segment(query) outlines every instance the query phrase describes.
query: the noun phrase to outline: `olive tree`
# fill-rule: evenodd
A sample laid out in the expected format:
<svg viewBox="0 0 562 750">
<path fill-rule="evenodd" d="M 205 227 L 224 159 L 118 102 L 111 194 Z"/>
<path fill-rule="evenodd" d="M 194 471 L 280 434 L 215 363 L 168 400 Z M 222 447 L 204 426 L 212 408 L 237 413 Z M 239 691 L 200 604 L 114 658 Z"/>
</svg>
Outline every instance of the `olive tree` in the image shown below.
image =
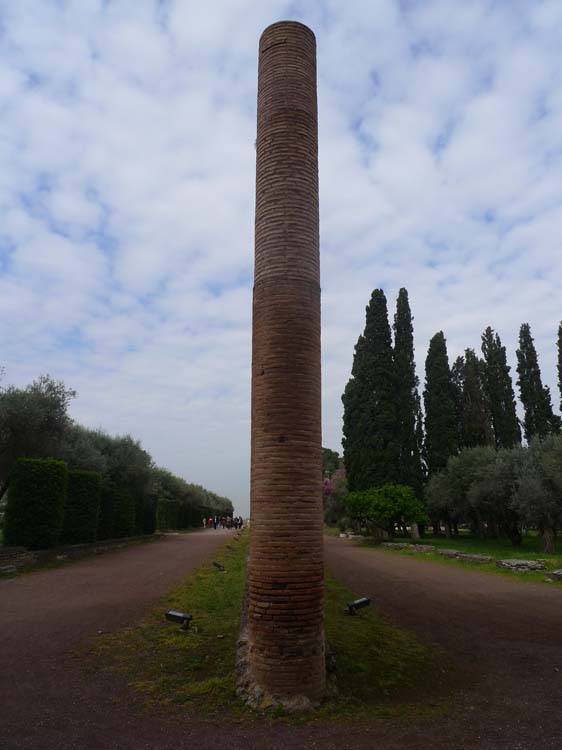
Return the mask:
<svg viewBox="0 0 562 750">
<path fill-rule="evenodd" d="M 53 379 L 48 375 L 43 375 L 23 389 L 13 386 L 0 389 L 0 498 L 6 493 L 10 472 L 17 458 L 45 458 L 57 455 L 64 437 L 72 422 L 68 412 L 69 403 L 76 395 L 75 391 L 66 387 L 64 383 Z"/>
<path fill-rule="evenodd" d="M 549 435 L 544 439 L 534 438 L 526 450 L 521 451 L 516 470 L 517 474 L 515 490 L 513 494 L 513 508 L 528 525 L 537 527 L 542 536 L 544 553 L 555 553 L 556 532 L 562 523 L 562 436 Z"/>
</svg>

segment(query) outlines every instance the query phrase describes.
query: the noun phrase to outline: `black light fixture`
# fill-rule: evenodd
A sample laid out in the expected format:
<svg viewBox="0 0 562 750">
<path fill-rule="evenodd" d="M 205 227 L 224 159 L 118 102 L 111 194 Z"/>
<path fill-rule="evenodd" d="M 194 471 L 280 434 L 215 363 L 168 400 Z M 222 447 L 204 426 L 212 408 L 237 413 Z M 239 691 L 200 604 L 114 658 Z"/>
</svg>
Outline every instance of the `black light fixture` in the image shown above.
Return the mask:
<svg viewBox="0 0 562 750">
<path fill-rule="evenodd" d="M 212 562 L 213 566 L 215 566 L 220 572 L 224 572 L 225 570 L 224 566 L 222 564 L 215 561 Z"/>
<path fill-rule="evenodd" d="M 350 615 L 357 615 L 357 610 L 370 606 L 370 599 L 367 597 L 362 597 L 352 602 L 348 603 L 347 608 L 345 612 Z"/>
<path fill-rule="evenodd" d="M 165 616 L 168 621 L 178 623 L 183 630 L 188 630 L 193 616 L 189 614 L 174 610 L 170 610 L 165 613 Z"/>
</svg>

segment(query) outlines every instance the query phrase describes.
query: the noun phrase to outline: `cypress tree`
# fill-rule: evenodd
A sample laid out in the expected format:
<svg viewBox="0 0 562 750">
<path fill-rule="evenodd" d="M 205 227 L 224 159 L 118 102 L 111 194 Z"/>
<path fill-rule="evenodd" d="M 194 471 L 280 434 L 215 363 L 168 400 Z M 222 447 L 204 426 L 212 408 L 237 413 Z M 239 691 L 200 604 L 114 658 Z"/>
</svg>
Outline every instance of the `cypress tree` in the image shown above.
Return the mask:
<svg viewBox="0 0 562 750">
<path fill-rule="evenodd" d="M 490 445 L 494 443 L 491 416 L 484 390 L 482 380 L 482 365 L 473 349 L 468 348 L 465 352 L 462 379 L 462 407 L 461 440 L 460 447 L 470 448 L 482 445 Z"/>
<path fill-rule="evenodd" d="M 558 374 L 558 382 L 561 401 L 560 402 L 560 408 L 562 412 L 562 320 L 559 325 L 558 334 L 558 340 L 557 344 L 558 348 L 558 362 L 557 366 Z"/>
<path fill-rule="evenodd" d="M 343 440 L 345 465 L 350 491 L 361 490 L 397 481 L 398 454 L 396 440 L 395 372 L 386 298 L 382 289 L 373 290 L 370 302 L 366 310 L 366 326 L 356 345 L 351 378 L 342 397 L 344 408 Z"/>
<path fill-rule="evenodd" d="M 525 436 L 528 442 L 534 436 L 544 437 L 550 433 L 560 432 L 561 422 L 560 417 L 554 415 L 551 400 L 550 388 L 543 386 L 537 355 L 529 324 L 525 323 L 521 325 L 519 340 L 519 347 L 516 352 L 518 361 L 517 370 L 519 377 L 517 383 L 519 387 L 525 414 L 523 423 Z"/>
<path fill-rule="evenodd" d="M 398 482 L 413 488 L 417 496 L 421 496 L 423 481 L 421 458 L 422 443 L 420 441 L 421 419 L 421 410 L 418 390 L 419 380 L 415 371 L 413 332 L 412 317 L 406 288 L 401 288 L 398 295 L 394 323 L 394 358 L 396 377 L 396 439 L 398 454 Z"/>
<path fill-rule="evenodd" d="M 459 448 L 463 446 L 463 399 L 464 379 L 465 361 L 464 356 L 460 355 L 455 359 L 451 368 L 451 387 L 455 409 L 456 429 L 457 440 Z"/>
<path fill-rule="evenodd" d="M 445 467 L 449 457 L 457 453 L 458 445 L 457 423 L 455 406 L 454 393 L 444 334 L 441 331 L 434 335 L 430 342 L 425 365 L 426 378 L 424 394 L 425 416 L 425 453 L 428 470 L 430 475 L 441 470 Z"/>
<path fill-rule="evenodd" d="M 482 335 L 482 343 L 481 347 L 484 358 L 482 369 L 483 384 L 490 410 L 496 448 L 511 448 L 521 444 L 521 432 L 518 418 L 516 412 L 516 402 L 510 372 L 510 368 L 507 363 L 506 350 L 502 345 L 499 335 L 488 326 Z"/>
</svg>

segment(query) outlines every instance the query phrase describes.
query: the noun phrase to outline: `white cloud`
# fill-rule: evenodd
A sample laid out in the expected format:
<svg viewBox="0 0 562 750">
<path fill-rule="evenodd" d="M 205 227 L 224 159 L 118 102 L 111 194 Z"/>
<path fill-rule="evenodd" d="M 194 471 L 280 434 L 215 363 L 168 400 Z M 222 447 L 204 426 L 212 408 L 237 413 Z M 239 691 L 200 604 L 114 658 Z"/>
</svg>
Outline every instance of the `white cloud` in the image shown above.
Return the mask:
<svg viewBox="0 0 562 750">
<path fill-rule="evenodd" d="M 202 5 L 191 0 L 58 3 L 23 0 L 3 7 L 3 45 L 0 54 L 0 211 L 0 326 L 8 381 L 23 383 L 47 370 L 81 392 L 73 408 L 77 420 L 140 437 L 158 462 L 248 506 L 249 400 L 256 74 L 258 36 L 267 24 L 289 15 L 314 27 L 318 38 L 323 316 L 324 443 L 338 449 L 341 430 L 341 394 L 349 376 L 354 344 L 364 325 L 364 308 L 374 287 L 385 286 L 391 317 L 398 288 L 407 286 L 414 314 L 419 375 L 430 335 L 443 328 L 453 358 L 467 346 L 478 347 L 482 330 L 490 324 L 500 332 L 513 365 L 518 329 L 524 319 L 532 325 L 544 375 L 557 401 L 554 340 L 560 316 L 562 201 L 562 92 L 559 53 L 562 11 L 557 0 L 532 3 L 368 2 L 355 3 L 218 0 Z"/>
</svg>

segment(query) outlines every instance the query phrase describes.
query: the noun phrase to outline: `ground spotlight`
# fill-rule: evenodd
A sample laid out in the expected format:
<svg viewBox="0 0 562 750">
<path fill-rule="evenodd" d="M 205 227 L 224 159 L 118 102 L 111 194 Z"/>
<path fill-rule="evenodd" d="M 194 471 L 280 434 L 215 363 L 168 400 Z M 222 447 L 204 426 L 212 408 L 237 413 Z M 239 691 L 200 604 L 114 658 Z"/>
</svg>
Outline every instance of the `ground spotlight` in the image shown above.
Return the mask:
<svg viewBox="0 0 562 750">
<path fill-rule="evenodd" d="M 180 624 L 181 629 L 188 630 L 193 616 L 189 614 L 173 610 L 170 610 L 165 613 L 166 620 Z"/>
<path fill-rule="evenodd" d="M 366 597 L 362 597 L 352 602 L 348 603 L 346 613 L 350 615 L 356 615 L 358 610 L 370 606 L 370 599 Z"/>
</svg>

